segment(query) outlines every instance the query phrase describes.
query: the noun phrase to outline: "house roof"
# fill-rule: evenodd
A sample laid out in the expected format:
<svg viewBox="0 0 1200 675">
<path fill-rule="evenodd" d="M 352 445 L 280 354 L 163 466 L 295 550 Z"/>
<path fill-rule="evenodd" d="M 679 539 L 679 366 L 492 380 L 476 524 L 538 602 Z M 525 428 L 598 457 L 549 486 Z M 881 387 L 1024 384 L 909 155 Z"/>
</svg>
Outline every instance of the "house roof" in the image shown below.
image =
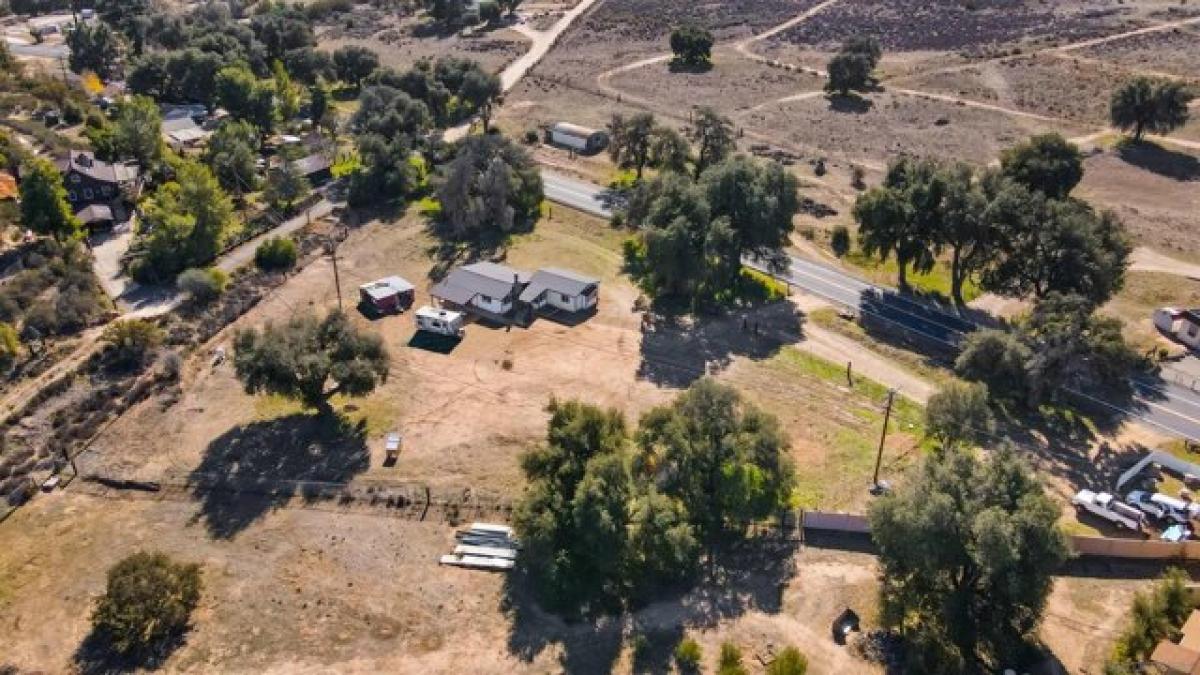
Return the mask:
<svg viewBox="0 0 1200 675">
<path fill-rule="evenodd" d="M 365 293 L 374 300 L 382 300 L 396 294 L 408 292 L 414 290 L 414 286 L 406 280 L 398 276 L 390 276 L 360 286 L 360 290 Z"/>
<path fill-rule="evenodd" d="M 528 275 L 518 270 L 490 262 L 479 262 L 454 269 L 440 282 L 430 289 L 432 295 L 457 304 L 465 304 L 475 297 L 480 295 L 504 299 L 514 292 L 514 286 L 519 287 L 528 282 Z"/>
<path fill-rule="evenodd" d="M 318 153 L 293 161 L 292 164 L 299 172 L 306 176 L 326 170 L 330 168 L 332 164 L 329 158 L 322 154 Z"/>
<path fill-rule="evenodd" d="M 1181 646 L 1194 651 L 1200 656 L 1200 611 L 1193 610 L 1189 617 L 1181 629 L 1182 636 L 1179 642 Z"/>
<path fill-rule="evenodd" d="M 188 129 L 199 128 L 194 119 L 189 116 L 183 116 L 181 117 L 164 119 L 161 126 L 163 132 L 168 133 Z"/>
<path fill-rule="evenodd" d="M 94 204 L 78 211 L 75 215 L 82 223 L 87 224 L 114 220 L 113 212 L 109 206 L 101 204 Z"/>
<path fill-rule="evenodd" d="M 0 200 L 15 199 L 18 194 L 16 179 L 12 174 L 6 172 L 0 171 Z"/>
<path fill-rule="evenodd" d="M 137 179 L 140 172 L 136 165 L 105 162 L 96 158 L 93 153 L 71 151 L 67 157 L 57 161 L 56 165 L 62 173 L 77 172 L 97 181 L 119 184 L 131 182 Z"/>
<path fill-rule="evenodd" d="M 1161 640 L 1150 657 L 1152 662 L 1167 669 L 1170 673 L 1182 673 L 1190 675 L 1200 675 L 1200 653 L 1167 640 Z"/>
<path fill-rule="evenodd" d="M 544 268 L 537 271 L 533 276 L 525 290 L 521 293 L 520 300 L 524 302 L 532 302 L 549 289 L 564 295 L 573 297 L 581 295 L 598 285 L 599 281 L 594 279 L 583 276 L 571 271 L 557 268 Z"/>
<path fill-rule="evenodd" d="M 577 137 L 582 139 L 586 139 L 598 132 L 598 130 L 567 122 L 557 122 L 551 125 L 551 130 L 554 132 Z"/>
</svg>

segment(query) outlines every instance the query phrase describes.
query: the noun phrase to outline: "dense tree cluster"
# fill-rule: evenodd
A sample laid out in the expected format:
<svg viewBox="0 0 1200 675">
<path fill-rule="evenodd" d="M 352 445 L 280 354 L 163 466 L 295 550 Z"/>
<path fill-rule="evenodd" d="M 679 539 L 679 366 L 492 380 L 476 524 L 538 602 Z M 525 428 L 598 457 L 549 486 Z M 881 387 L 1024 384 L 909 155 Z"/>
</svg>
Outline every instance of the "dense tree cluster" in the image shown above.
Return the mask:
<svg viewBox="0 0 1200 675">
<path fill-rule="evenodd" d="M 121 47 L 117 33 L 106 24 L 102 23 L 93 24 L 79 23 L 67 33 L 66 40 L 69 50 L 69 64 L 72 71 L 78 73 L 89 71 L 96 74 L 102 81 L 108 81 L 113 77 L 120 57 Z"/>
<path fill-rule="evenodd" d="M 1030 315 L 1018 323 L 1014 331 L 982 330 L 969 335 L 956 362 L 955 371 L 966 379 L 986 383 L 994 397 L 1033 405 L 1057 397 L 1065 386 L 1080 391 L 1106 390 L 1120 393 L 1128 389 L 1127 375 L 1138 365 L 1138 357 L 1123 339 L 1121 321 L 1096 313 L 1090 301 L 1082 296 L 1052 293 L 1036 303 Z"/>
<path fill-rule="evenodd" d="M 1110 106 L 1110 116 L 1113 125 L 1123 130 L 1132 130 L 1134 141 L 1140 141 L 1146 132 L 1158 134 L 1167 134 L 1185 125 L 1189 118 L 1189 106 L 1195 95 L 1186 83 L 1180 81 L 1155 79 L 1147 77 L 1137 77 L 1123 85 L 1114 92 Z"/>
<path fill-rule="evenodd" d="M 360 205 L 389 200 L 407 198 L 423 186 L 424 163 L 417 153 L 432 146 L 427 134 L 432 127 L 451 124 L 477 112 L 487 118 L 499 89 L 498 78 L 484 71 L 473 61 L 444 57 L 436 61 L 420 60 L 410 70 L 377 69 L 364 83 L 359 99 L 359 108 L 350 121 L 350 128 L 355 135 L 357 148 L 363 167 L 351 177 L 351 202 Z"/>
<path fill-rule="evenodd" d="M 951 295 L 956 303 L 963 304 L 962 288 L 968 279 L 977 278 L 984 289 L 1008 296 L 1041 298 L 1053 292 L 1079 294 L 1100 305 L 1122 287 L 1131 247 L 1119 220 L 1109 212 L 1097 213 L 1086 203 L 1066 196 L 1082 177 L 1082 162 L 1077 150 L 1055 135 L 1037 137 L 1004 153 L 1001 170 L 978 172 L 964 165 L 946 165 L 930 160 L 902 158 L 891 163 L 883 184 L 859 195 L 854 208 L 861 248 L 869 255 L 896 258 L 901 289 L 907 288 L 907 271 L 929 272 L 943 253 L 950 251 Z"/>
<path fill-rule="evenodd" d="M 496 135 L 470 136 L 461 143 L 454 158 L 445 168 L 437 190 L 441 211 L 440 229 L 444 236 L 457 241 L 495 240 L 516 230 L 527 229 L 536 221 L 543 196 L 543 185 L 540 172 L 523 148 L 506 138 Z"/>
<path fill-rule="evenodd" d="M 329 400 L 333 395 L 365 396 L 387 377 L 390 363 L 388 353 L 379 336 L 358 330 L 344 313 L 334 310 L 321 319 L 311 314 L 294 316 L 281 325 L 269 321 L 261 330 L 253 328 L 238 331 L 234 338 L 234 362 L 236 373 L 249 394 L 276 394 L 297 400 L 306 406 L 325 412 L 330 410 Z"/>
<path fill-rule="evenodd" d="M 684 25 L 673 30 L 670 37 L 670 47 L 674 55 L 674 64 L 690 67 L 703 67 L 711 64 L 711 52 L 714 41 L 713 35 L 706 29 L 692 25 Z"/>
<path fill-rule="evenodd" d="M 720 538 L 743 536 L 747 523 L 774 515 L 790 496 L 793 480 L 786 439 L 775 419 L 742 400 L 734 390 L 710 380 L 700 380 L 671 404 L 648 411 L 632 436 L 619 412 L 572 402 L 551 401 L 547 444 L 523 456 L 522 467 L 531 484 L 516 511 L 514 523 L 524 545 L 522 563 L 535 581 L 545 603 L 559 609 L 595 609 L 686 580 L 697 571 L 704 543 L 711 549 Z"/>
<path fill-rule="evenodd" d="M 163 185 L 143 207 L 143 236 L 136 242 L 131 270 L 134 277 L 143 282 L 159 282 L 171 280 L 183 269 L 207 265 L 221 251 L 236 225 L 231 201 L 221 189 L 216 178 L 206 165 L 183 159 L 175 169 L 176 179 Z"/>
<path fill-rule="evenodd" d="M 796 178 L 779 165 L 737 156 L 707 168 L 695 182 L 687 175 L 664 173 L 639 185 L 632 194 L 624 217 L 626 224 L 638 230 L 638 236 L 626 248 L 627 267 L 647 292 L 686 300 L 697 306 L 723 299 L 738 288 L 743 257 L 751 255 L 768 264 L 781 264 L 781 253 L 793 228 L 792 219 L 799 207 Z"/>
<path fill-rule="evenodd" d="M 36 233 L 53 236 L 57 239 L 65 239 L 73 237 L 80 233 L 82 225 L 75 217 L 67 199 L 67 192 L 63 184 L 62 176 L 55 165 L 47 160 L 39 158 L 29 158 L 22 167 L 22 179 L 20 185 L 21 221 L 25 227 Z"/>
<path fill-rule="evenodd" d="M 222 188 L 229 192 L 240 194 L 256 190 L 259 182 L 257 167 L 261 143 L 259 130 L 251 123 L 240 120 L 225 120 L 208 139 L 204 154 L 204 160 L 216 177 Z"/>
<path fill-rule="evenodd" d="M 874 82 L 873 73 L 882 55 L 879 43 L 874 37 L 855 37 L 846 41 L 827 65 L 828 77 L 825 87 L 826 91 L 844 96 L 851 91 L 862 91 L 868 89 Z"/>
<path fill-rule="evenodd" d="M 732 121 L 707 106 L 702 106 L 693 111 L 691 121 L 682 134 L 667 126 L 658 124 L 652 113 L 639 113 L 628 117 L 615 113 L 608 125 L 610 139 L 608 151 L 613 162 L 626 169 L 634 169 L 637 180 L 641 181 L 646 167 L 677 173 L 686 173 L 690 163 L 693 176 L 698 178 L 705 169 L 726 159 L 736 148 Z M 694 157 L 690 142 L 697 146 Z"/>
<path fill-rule="evenodd" d="M 928 456 L 915 479 L 871 504 L 869 514 L 872 536 L 878 548 L 881 567 L 880 622 L 905 637 L 908 671 L 932 675 L 987 672 L 1015 663 L 1040 621 L 1052 584 L 1052 575 L 1067 558 L 1066 544 L 1056 524 L 1061 512 L 1035 476 L 1009 448 L 993 449 L 982 461 L 968 451 L 949 448 Z"/>
</svg>

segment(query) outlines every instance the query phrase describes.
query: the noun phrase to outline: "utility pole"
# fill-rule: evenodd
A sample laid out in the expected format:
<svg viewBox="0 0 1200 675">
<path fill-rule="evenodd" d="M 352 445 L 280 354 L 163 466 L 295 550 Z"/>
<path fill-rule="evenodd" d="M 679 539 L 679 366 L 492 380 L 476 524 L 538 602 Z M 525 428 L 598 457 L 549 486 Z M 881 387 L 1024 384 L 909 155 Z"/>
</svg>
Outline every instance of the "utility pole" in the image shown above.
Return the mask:
<svg viewBox="0 0 1200 675">
<path fill-rule="evenodd" d="M 329 235 L 327 247 L 327 251 L 332 261 L 335 285 L 339 312 L 343 310 L 341 289 L 340 288 L 340 279 L 337 261 L 337 247 L 333 235 Z"/>
<path fill-rule="evenodd" d="M 887 490 L 887 485 L 881 485 L 879 481 L 879 474 L 887 431 L 895 395 L 897 391 L 894 387 L 888 390 L 888 397 L 886 402 L 885 415 L 878 448 L 871 490 L 872 494 L 879 494 Z"/>
</svg>

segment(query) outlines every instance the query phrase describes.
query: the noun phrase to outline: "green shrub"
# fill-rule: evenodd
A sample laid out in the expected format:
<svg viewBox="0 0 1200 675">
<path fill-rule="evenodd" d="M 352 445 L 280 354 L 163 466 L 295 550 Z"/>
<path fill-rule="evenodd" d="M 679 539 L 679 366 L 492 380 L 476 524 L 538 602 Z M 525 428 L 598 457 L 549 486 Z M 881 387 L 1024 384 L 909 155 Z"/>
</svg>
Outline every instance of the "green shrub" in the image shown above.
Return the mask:
<svg viewBox="0 0 1200 675">
<path fill-rule="evenodd" d="M 808 660 L 806 656 L 794 647 L 787 647 L 778 654 L 776 658 L 766 669 L 766 675 L 805 675 L 808 667 Z"/>
<path fill-rule="evenodd" d="M 116 321 L 106 326 L 100 339 L 107 347 L 111 364 L 120 368 L 132 368 L 145 362 L 147 356 L 163 342 L 163 331 L 149 321 L 138 319 Z"/>
<path fill-rule="evenodd" d="M 228 274 L 217 268 L 204 269 L 194 268 L 183 271 L 177 278 L 177 287 L 195 302 L 203 304 L 213 301 L 223 293 L 228 284 Z"/>
<path fill-rule="evenodd" d="M 93 628 L 108 640 L 114 651 L 120 654 L 134 654 L 147 651 L 186 629 L 192 612 L 199 601 L 201 589 L 200 568 L 195 564 L 178 564 L 163 554 L 140 552 L 123 559 L 108 571 L 106 593 L 99 599 L 92 618 Z"/>
<path fill-rule="evenodd" d="M 742 662 L 742 655 L 740 649 L 735 645 L 727 642 L 722 644 L 718 664 L 717 675 L 747 675 L 748 672 Z"/>
<path fill-rule="evenodd" d="M 18 357 L 20 350 L 20 344 L 17 332 L 10 324 L 0 322 L 0 369 L 6 370 L 11 367 Z"/>
<path fill-rule="evenodd" d="M 298 249 L 294 241 L 288 238 L 280 237 L 272 237 L 262 242 L 255 251 L 255 264 L 264 271 L 284 271 L 292 269 L 296 264 L 298 256 Z"/>
<path fill-rule="evenodd" d="M 830 245 L 833 252 L 839 258 L 844 256 L 850 252 L 851 246 L 850 234 L 848 228 L 842 224 L 834 228 L 831 235 Z"/>
<path fill-rule="evenodd" d="M 701 659 L 702 659 L 702 651 L 700 646 L 693 638 L 684 638 L 676 647 L 674 651 L 674 657 L 676 664 L 680 671 L 687 673 L 693 673 L 698 672 Z"/>
</svg>

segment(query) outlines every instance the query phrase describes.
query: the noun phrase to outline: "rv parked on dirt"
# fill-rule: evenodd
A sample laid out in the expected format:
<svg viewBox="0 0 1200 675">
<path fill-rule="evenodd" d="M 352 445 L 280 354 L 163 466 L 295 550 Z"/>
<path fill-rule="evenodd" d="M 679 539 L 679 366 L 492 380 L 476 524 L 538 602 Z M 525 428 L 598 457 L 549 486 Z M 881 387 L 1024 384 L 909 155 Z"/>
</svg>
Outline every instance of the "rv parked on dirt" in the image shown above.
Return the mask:
<svg viewBox="0 0 1200 675">
<path fill-rule="evenodd" d="M 425 306 L 418 309 L 415 313 L 416 326 L 418 330 L 450 337 L 462 337 L 464 330 L 464 313 Z"/>
</svg>

